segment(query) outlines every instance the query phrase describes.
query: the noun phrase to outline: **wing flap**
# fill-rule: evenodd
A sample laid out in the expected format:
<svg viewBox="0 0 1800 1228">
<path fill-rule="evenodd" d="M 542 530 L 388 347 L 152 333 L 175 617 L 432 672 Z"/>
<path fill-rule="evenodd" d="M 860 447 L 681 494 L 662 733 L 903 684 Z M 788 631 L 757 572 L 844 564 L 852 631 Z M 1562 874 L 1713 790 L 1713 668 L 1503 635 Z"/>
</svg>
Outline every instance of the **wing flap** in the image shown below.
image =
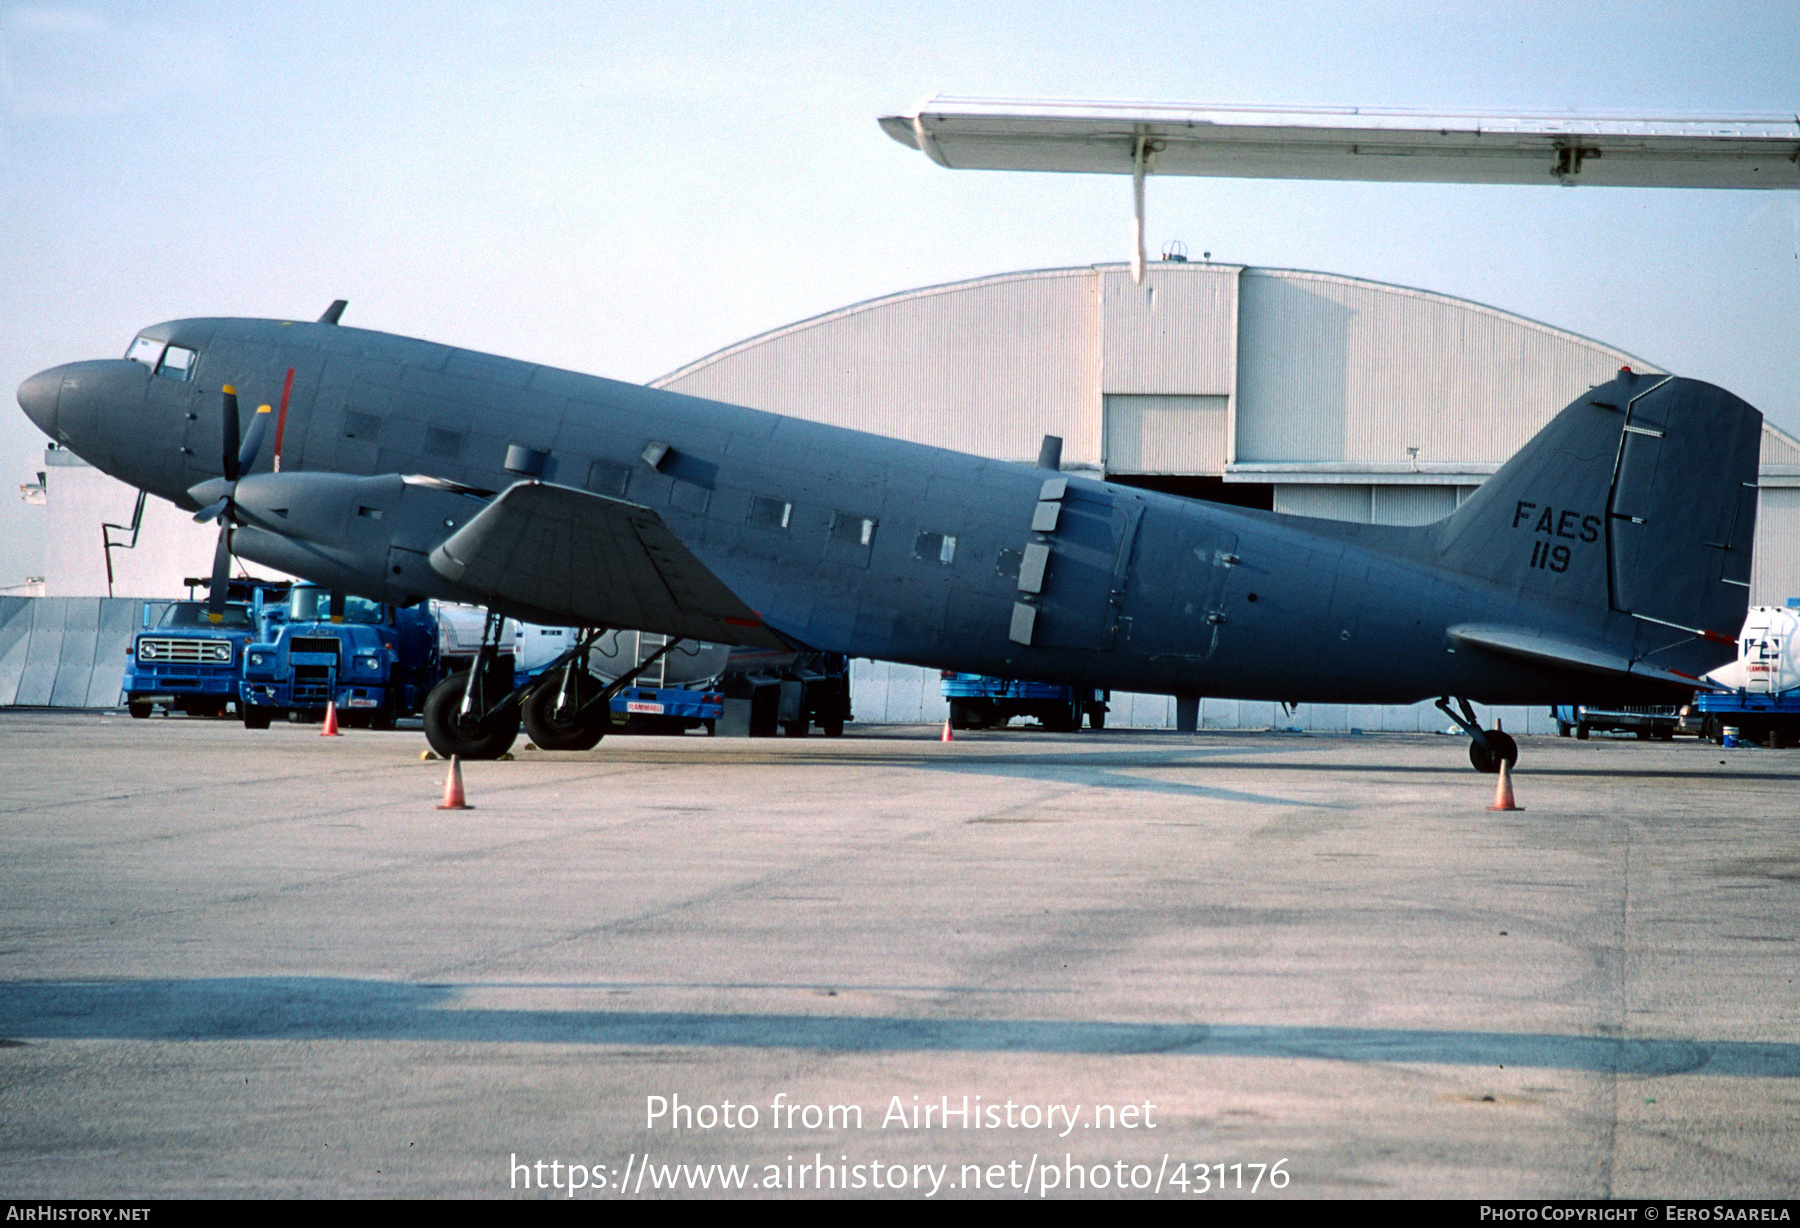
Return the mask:
<svg viewBox="0 0 1800 1228">
<path fill-rule="evenodd" d="M 445 578 L 497 600 L 555 614 L 571 624 L 648 631 L 720 643 L 786 649 L 791 648 L 686 547 L 651 508 L 581 490 L 540 482 L 521 482 L 511 486 L 430 553 L 430 566 Z"/>
</svg>

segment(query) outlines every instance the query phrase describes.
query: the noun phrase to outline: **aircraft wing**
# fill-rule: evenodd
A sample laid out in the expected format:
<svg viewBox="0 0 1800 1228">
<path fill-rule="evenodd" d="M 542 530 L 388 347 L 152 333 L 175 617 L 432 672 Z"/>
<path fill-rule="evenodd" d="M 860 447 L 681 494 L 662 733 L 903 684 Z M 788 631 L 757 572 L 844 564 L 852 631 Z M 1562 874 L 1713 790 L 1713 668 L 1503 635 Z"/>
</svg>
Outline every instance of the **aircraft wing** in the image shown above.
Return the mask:
<svg viewBox="0 0 1800 1228">
<path fill-rule="evenodd" d="M 791 648 L 687 548 L 651 508 L 567 487 L 525 480 L 510 487 L 430 553 L 430 566 L 444 577 L 495 600 L 555 614 L 572 624 L 643 630 L 727 644 L 787 649 Z"/>
<path fill-rule="evenodd" d="M 1688 690 L 1710 690 L 1714 685 L 1702 679 L 1635 660 L 1608 649 L 1510 627 L 1462 624 L 1448 628 L 1448 635 L 1459 643 L 1541 664 L 1606 676 L 1623 676 L 1665 683 Z"/>
</svg>

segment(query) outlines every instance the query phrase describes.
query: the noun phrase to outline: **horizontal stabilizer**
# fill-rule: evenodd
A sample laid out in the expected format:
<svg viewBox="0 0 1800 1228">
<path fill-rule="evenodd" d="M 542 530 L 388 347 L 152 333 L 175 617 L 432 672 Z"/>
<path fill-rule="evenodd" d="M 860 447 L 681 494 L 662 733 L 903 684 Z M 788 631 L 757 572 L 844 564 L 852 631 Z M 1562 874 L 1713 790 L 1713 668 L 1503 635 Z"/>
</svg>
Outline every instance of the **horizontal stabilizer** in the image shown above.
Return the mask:
<svg viewBox="0 0 1800 1228">
<path fill-rule="evenodd" d="M 1544 635 L 1518 628 L 1462 624 L 1448 628 L 1448 635 L 1459 643 L 1544 665 L 1599 675 L 1624 676 L 1665 683 L 1685 690 L 1712 689 L 1709 684 L 1698 678 L 1633 660 L 1611 649 Z"/>
<path fill-rule="evenodd" d="M 431 553 L 430 566 L 445 578 L 496 600 L 555 614 L 570 624 L 654 632 L 719 643 L 786 649 L 790 647 L 690 551 L 650 508 L 576 489 L 539 482 L 521 482 L 506 490 Z"/>
</svg>

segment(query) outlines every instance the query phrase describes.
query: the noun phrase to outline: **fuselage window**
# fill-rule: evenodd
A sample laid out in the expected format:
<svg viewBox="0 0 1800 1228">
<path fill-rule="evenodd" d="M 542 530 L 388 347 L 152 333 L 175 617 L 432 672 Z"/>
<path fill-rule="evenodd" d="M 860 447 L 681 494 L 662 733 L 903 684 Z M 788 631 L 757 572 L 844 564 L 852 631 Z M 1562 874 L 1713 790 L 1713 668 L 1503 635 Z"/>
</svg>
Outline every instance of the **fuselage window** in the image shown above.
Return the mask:
<svg viewBox="0 0 1800 1228">
<path fill-rule="evenodd" d="M 791 503 L 757 496 L 752 502 L 749 517 L 749 523 L 785 531 L 789 526 L 792 508 Z"/>
<path fill-rule="evenodd" d="M 871 545 L 876 522 L 871 519 L 839 511 L 835 515 L 831 530 L 831 539 L 835 541 L 865 546 Z"/>
<path fill-rule="evenodd" d="M 947 565 L 954 561 L 957 540 L 955 536 L 928 531 L 921 531 L 918 535 L 915 544 L 915 558 L 926 561 L 933 561 Z"/>
<path fill-rule="evenodd" d="M 143 364 L 154 371 L 159 363 L 166 343 L 146 337 L 136 337 L 129 348 L 126 358 Z"/>
<path fill-rule="evenodd" d="M 464 443 L 464 434 L 437 427 L 427 427 L 424 450 L 427 455 L 448 460 L 460 459 Z"/>
<path fill-rule="evenodd" d="M 624 495 L 630 470 L 624 466 L 604 460 L 595 460 L 590 466 L 587 482 L 587 489 L 596 493 L 615 497 Z"/>
<path fill-rule="evenodd" d="M 346 410 L 342 434 L 344 438 L 375 441 L 379 438 L 382 419 L 376 415 L 354 410 Z"/>
<path fill-rule="evenodd" d="M 184 381 L 190 379 L 197 357 L 196 351 L 172 344 L 167 347 L 155 370 L 158 375 L 177 380 Z"/>
</svg>

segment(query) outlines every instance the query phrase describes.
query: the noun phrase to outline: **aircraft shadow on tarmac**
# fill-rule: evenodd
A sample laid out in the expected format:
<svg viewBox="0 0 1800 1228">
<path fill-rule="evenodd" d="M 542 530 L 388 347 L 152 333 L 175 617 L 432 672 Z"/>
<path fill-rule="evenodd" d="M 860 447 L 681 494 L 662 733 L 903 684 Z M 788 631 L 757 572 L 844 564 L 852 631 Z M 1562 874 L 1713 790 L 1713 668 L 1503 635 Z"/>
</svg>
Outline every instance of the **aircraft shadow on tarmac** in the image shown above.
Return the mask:
<svg viewBox="0 0 1800 1228">
<path fill-rule="evenodd" d="M 362 979 L 245 977 L 183 980 L 0 981 L 0 1033 L 7 1047 L 47 1040 L 231 1041 L 250 1040 L 321 1040 L 615 1045 L 820 1050 L 848 1053 L 917 1052 L 998 1052 L 1215 1057 L 1545 1068 L 1638 1076 L 1800 1077 L 1800 1044 L 1669 1038 L 1623 1039 L 1617 1037 L 1418 1029 L 1145 1023 L 1067 1020 L 941 1019 L 882 1016 L 459 1008 L 462 990 L 507 989 L 505 985 L 424 985 Z"/>
</svg>

